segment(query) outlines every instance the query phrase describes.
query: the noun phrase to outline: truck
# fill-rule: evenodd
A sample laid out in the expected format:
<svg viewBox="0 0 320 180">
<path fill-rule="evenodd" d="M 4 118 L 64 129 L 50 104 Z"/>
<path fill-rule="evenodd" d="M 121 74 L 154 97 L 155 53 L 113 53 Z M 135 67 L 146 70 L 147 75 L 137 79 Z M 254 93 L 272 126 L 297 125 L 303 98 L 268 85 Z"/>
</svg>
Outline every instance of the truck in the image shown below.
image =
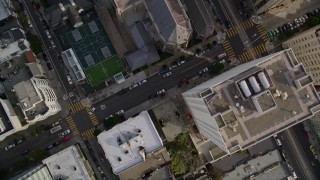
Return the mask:
<svg viewBox="0 0 320 180">
<path fill-rule="evenodd" d="M 50 129 L 50 132 L 53 133 L 60 131 L 62 129 L 61 125 L 57 125 L 59 126 L 56 126 Z"/>
</svg>

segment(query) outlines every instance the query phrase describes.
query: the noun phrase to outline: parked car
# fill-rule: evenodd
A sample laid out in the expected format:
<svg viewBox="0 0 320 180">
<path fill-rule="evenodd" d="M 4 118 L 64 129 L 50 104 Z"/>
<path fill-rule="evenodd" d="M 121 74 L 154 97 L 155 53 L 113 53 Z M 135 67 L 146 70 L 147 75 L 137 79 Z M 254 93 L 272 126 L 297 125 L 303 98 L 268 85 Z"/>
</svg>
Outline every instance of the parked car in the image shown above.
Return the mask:
<svg viewBox="0 0 320 180">
<path fill-rule="evenodd" d="M 51 39 L 51 34 L 50 36 L 49 30 L 47 30 L 45 31 L 49 39 Z"/>
<path fill-rule="evenodd" d="M 17 141 L 16 144 L 17 145 L 22 143 L 24 141 L 21 139 Z"/>
<path fill-rule="evenodd" d="M 58 134 L 60 136 L 64 136 L 71 133 L 70 129 L 68 129 Z"/>
<path fill-rule="evenodd" d="M 51 144 L 45 148 L 47 149 L 45 150 L 49 150 L 53 148 L 54 147 L 53 144 Z"/>
<path fill-rule="evenodd" d="M 73 137 L 70 135 L 65 136 L 62 140 L 64 142 L 70 141 L 69 140 Z"/>
<path fill-rule="evenodd" d="M 105 120 L 107 120 L 112 117 L 114 116 L 112 115 L 108 115 L 110 116 L 105 117 Z"/>
<path fill-rule="evenodd" d="M 168 72 L 162 76 L 164 77 L 162 78 L 165 78 L 173 74 L 171 73 L 173 72 Z"/>
<path fill-rule="evenodd" d="M 46 63 L 48 68 L 50 71 L 53 70 L 52 65 L 48 62 Z"/>
<path fill-rule="evenodd" d="M 54 146 L 58 146 L 60 143 L 60 141 L 57 141 L 52 144 Z"/>
<path fill-rule="evenodd" d="M 159 91 L 158 90 L 157 95 L 164 95 L 165 94 L 165 90 L 163 89 Z"/>
<path fill-rule="evenodd" d="M 5 149 L 6 151 L 15 147 L 15 144 L 9 144 L 9 145 L 5 147 Z"/>
<path fill-rule="evenodd" d="M 158 94 L 152 94 L 148 96 L 148 99 L 152 99 L 158 97 Z"/>
<path fill-rule="evenodd" d="M 121 92 L 120 90 L 118 94 L 121 95 L 125 94 L 128 90 L 128 88 L 125 88 L 121 90 Z"/>
<path fill-rule="evenodd" d="M 147 82 L 147 80 L 145 79 L 143 80 L 138 82 L 138 85 L 141 85 Z"/>
<path fill-rule="evenodd" d="M 132 85 L 128 88 L 131 90 L 139 86 L 138 83 L 136 83 Z"/>
<path fill-rule="evenodd" d="M 98 166 L 98 169 L 101 174 L 103 174 L 104 173 L 101 168 L 102 167 Z"/>
<path fill-rule="evenodd" d="M 58 120 L 60 121 L 57 121 L 49 125 L 50 128 L 52 128 L 56 126 L 61 124 L 62 122 L 62 120 Z"/>
<path fill-rule="evenodd" d="M 124 110 L 120 110 L 114 114 L 118 115 L 122 115 L 124 112 Z"/>
<path fill-rule="evenodd" d="M 68 74 L 67 77 L 67 79 L 70 85 L 74 84 L 73 83 L 71 78 Z"/>
<path fill-rule="evenodd" d="M 30 151 L 26 149 L 26 150 L 21 151 L 21 155 L 23 155 L 23 156 L 28 154 Z"/>
</svg>

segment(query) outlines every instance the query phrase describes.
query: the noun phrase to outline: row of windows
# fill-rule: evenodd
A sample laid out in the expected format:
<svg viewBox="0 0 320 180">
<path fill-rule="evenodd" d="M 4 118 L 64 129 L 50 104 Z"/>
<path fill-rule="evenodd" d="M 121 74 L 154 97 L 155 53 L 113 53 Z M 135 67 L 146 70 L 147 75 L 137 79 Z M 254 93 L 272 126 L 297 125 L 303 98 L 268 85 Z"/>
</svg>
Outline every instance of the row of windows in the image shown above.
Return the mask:
<svg viewBox="0 0 320 180">
<path fill-rule="evenodd" d="M 288 47 L 293 46 L 295 46 L 293 45 L 298 44 L 307 40 L 312 39 L 314 38 L 313 34 L 308 35 L 310 36 L 305 36 L 301 38 L 295 40 L 287 44 L 290 46 Z M 319 44 L 320 43 L 320 39 L 318 39 Z"/>
</svg>

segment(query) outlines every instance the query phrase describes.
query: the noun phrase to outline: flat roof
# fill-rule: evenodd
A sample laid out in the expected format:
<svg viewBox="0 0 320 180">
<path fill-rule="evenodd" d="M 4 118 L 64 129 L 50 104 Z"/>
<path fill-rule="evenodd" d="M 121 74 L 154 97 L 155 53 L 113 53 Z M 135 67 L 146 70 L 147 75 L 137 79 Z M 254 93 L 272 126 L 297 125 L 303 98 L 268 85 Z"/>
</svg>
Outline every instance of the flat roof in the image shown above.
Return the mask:
<svg viewBox="0 0 320 180">
<path fill-rule="evenodd" d="M 90 163 L 85 162 L 84 156 L 83 155 L 80 151 L 80 150 L 77 146 L 73 145 L 43 160 L 42 162 L 47 165 L 48 168 L 53 178 L 53 179 L 57 179 L 61 177 L 63 180 L 66 176 L 70 179 L 80 179 L 84 180 L 88 179 L 94 179 L 89 175 L 88 168 L 89 168 L 91 173 L 93 171 L 92 170 L 89 164 Z"/>
<path fill-rule="evenodd" d="M 223 178 L 224 180 L 245 179 L 250 177 L 251 176 L 255 177 L 255 179 L 282 179 L 288 176 L 289 174 L 286 169 L 282 167 L 282 159 L 278 149 L 271 151 L 264 155 L 260 156 L 257 157 L 245 163 L 240 165 L 230 172 L 225 174 Z"/>
<path fill-rule="evenodd" d="M 130 118 L 124 122 L 115 126 L 111 129 L 107 131 L 102 132 L 97 138 L 99 143 L 104 151 L 106 157 L 109 161 L 112 167 L 115 174 L 118 174 L 144 161 L 145 161 L 146 155 L 162 147 L 163 145 L 158 133 L 155 128 L 149 115 L 147 111 L 143 111 L 137 116 L 133 118 Z"/>
<path fill-rule="evenodd" d="M 214 123 L 218 128 L 224 142 L 229 151 L 234 151 L 239 150 L 239 147 L 244 148 L 248 147 L 276 133 L 292 126 L 313 116 L 315 112 L 320 110 L 318 95 L 313 85 L 312 79 L 307 73 L 303 65 L 298 63 L 291 49 L 288 49 L 238 66 L 182 94 L 190 107 L 192 114 L 197 116 L 200 112 L 191 101 L 190 95 L 196 96 L 203 100 L 203 102 L 207 109 L 207 118 L 212 118 Z M 257 83 L 255 84 L 249 81 L 251 77 L 255 78 Z M 265 76 L 265 79 L 258 77 L 262 72 Z M 240 85 L 243 80 L 247 87 Z M 268 88 L 266 84 L 270 84 Z M 203 117 L 203 110 L 201 116 Z"/>
<path fill-rule="evenodd" d="M 31 81 L 31 79 L 29 80 L 20 82 L 15 85 L 14 86 L 13 88 L 15 92 L 20 104 L 21 104 L 20 106 L 23 110 L 27 109 L 31 107 L 35 104 L 41 101 L 41 98 L 40 98 L 38 93 Z"/>
</svg>

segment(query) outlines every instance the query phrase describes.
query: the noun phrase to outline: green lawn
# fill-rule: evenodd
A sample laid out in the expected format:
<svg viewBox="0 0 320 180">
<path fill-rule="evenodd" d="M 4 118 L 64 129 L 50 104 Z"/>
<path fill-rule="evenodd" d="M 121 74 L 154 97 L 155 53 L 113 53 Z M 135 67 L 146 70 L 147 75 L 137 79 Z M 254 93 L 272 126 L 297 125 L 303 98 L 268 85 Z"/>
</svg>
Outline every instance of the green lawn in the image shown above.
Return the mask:
<svg viewBox="0 0 320 180">
<path fill-rule="evenodd" d="M 116 56 L 114 56 L 97 64 L 85 70 L 85 74 L 87 75 L 88 82 L 93 86 L 97 85 L 101 83 L 108 78 L 112 77 L 113 75 L 122 71 L 123 69 L 123 68 L 118 57 Z"/>
</svg>

